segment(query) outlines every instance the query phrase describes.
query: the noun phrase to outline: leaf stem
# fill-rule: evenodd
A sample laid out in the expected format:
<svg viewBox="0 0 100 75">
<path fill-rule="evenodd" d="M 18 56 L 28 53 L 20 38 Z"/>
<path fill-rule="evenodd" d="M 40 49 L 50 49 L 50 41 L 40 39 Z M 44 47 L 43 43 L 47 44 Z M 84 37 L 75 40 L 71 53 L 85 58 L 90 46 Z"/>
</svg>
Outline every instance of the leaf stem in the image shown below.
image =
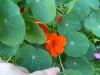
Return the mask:
<svg viewBox="0 0 100 75">
<path fill-rule="evenodd" d="M 77 2 L 77 0 L 73 0 L 68 10 L 68 14 L 71 12 L 74 7 L 76 2 Z"/>
<path fill-rule="evenodd" d="M 59 55 L 59 59 L 62 70 L 64 71 L 64 68 L 62 63 L 60 53 Z"/>
<path fill-rule="evenodd" d="M 13 58 L 11 57 L 9 57 L 7 61 L 8 62 Z"/>
</svg>

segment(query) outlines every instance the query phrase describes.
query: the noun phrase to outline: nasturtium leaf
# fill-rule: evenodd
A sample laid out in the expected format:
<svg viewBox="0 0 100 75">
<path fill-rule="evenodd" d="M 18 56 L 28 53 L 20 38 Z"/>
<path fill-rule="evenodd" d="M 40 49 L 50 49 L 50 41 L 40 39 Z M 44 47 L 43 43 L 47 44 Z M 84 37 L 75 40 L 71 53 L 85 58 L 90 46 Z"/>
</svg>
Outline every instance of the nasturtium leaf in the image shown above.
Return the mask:
<svg viewBox="0 0 100 75">
<path fill-rule="evenodd" d="M 17 3 L 21 0 L 12 0 L 13 2 Z"/>
<path fill-rule="evenodd" d="M 77 17 L 79 17 L 82 22 L 84 20 L 87 15 L 88 17 L 89 12 L 90 14 L 91 9 L 89 5 L 88 0 L 77 0 L 73 3 L 74 5 L 73 4 L 74 7 L 73 8 L 70 12 L 74 13 Z M 74 0 L 71 1 L 67 4 L 69 8 L 70 6 Z"/>
<path fill-rule="evenodd" d="M 79 32 L 71 32 L 73 33 L 66 34 L 67 40 L 68 38 L 68 43 L 66 47 L 65 48 L 65 52 L 68 56 L 77 57 L 81 56 L 87 53 L 89 46 L 89 41 L 87 37 L 83 34 Z"/>
<path fill-rule="evenodd" d="M 16 53 L 16 51 L 18 47 L 11 47 L 4 44 L 0 42 L 0 57 L 10 57 L 15 55 Z"/>
<path fill-rule="evenodd" d="M 71 69 L 68 69 L 62 72 L 58 73 L 58 75 L 82 75 L 82 73 L 80 71 Z"/>
<path fill-rule="evenodd" d="M 7 45 L 12 46 L 16 46 L 17 45 L 24 40 L 25 34 L 25 26 L 24 21 L 20 13 L 18 6 L 10 0 L 0 0 L 0 41 Z"/>
<path fill-rule="evenodd" d="M 27 68 L 32 72 L 38 70 L 42 70 L 48 68 L 52 66 L 52 61 L 51 57 L 47 51 L 41 49 L 37 49 L 33 47 L 30 45 L 25 45 L 23 46 L 17 50 L 16 59 L 17 64 L 21 66 L 23 66 Z"/>
<path fill-rule="evenodd" d="M 94 69 L 94 75 L 100 75 L 100 63 L 97 61 L 92 61 L 91 64 L 93 65 Z"/>
<path fill-rule="evenodd" d="M 96 51 L 96 49 L 95 45 L 91 42 L 90 43 L 89 50 L 88 51 L 85 55 L 86 58 L 91 61 L 91 60 L 95 59 L 94 55 Z"/>
<path fill-rule="evenodd" d="M 85 27 L 93 32 L 96 36 L 100 37 L 100 11 L 98 10 L 99 11 L 92 12 L 88 18 L 86 19 L 85 23 Z"/>
<path fill-rule="evenodd" d="M 42 44 L 46 41 L 46 37 L 44 33 L 40 27 L 40 26 L 29 20 L 26 20 L 26 29 L 27 27 L 26 33 L 26 37 L 25 38 L 28 42 L 36 44 Z"/>
<path fill-rule="evenodd" d="M 88 61 L 85 57 L 80 57 L 76 58 L 68 57 L 64 65 L 66 69 L 72 69 L 80 71 L 82 74 L 83 75 L 95 75 L 92 73 L 94 73 L 93 69 L 89 62 Z M 76 53 L 77 53 L 77 52 L 76 51 Z"/>
<path fill-rule="evenodd" d="M 81 28 L 80 22 L 78 18 L 76 18 L 78 17 L 73 14 L 66 14 L 63 16 L 62 23 L 61 25 L 57 25 L 58 32 L 63 34 L 67 32 L 74 31 L 79 31 Z"/>
<path fill-rule="evenodd" d="M 92 9 L 99 9 L 100 4 L 99 0 L 87 0 L 89 5 Z"/>
<path fill-rule="evenodd" d="M 65 4 L 70 1 L 72 0 L 55 0 L 57 6 L 58 5 Z"/>
<path fill-rule="evenodd" d="M 56 15 L 56 9 L 55 0 L 32 0 L 30 5 L 34 18 L 35 18 L 45 23 L 51 22 L 54 18 Z"/>
</svg>

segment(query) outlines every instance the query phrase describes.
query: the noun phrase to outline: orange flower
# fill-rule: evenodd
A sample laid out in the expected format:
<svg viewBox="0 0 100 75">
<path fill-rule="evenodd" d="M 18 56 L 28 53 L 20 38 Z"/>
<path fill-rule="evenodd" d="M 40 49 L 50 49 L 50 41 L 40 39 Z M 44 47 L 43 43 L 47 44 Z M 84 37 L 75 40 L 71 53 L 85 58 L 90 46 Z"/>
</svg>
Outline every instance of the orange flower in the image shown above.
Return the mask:
<svg viewBox="0 0 100 75">
<path fill-rule="evenodd" d="M 47 33 L 48 29 L 47 25 L 41 22 L 37 21 L 35 23 L 39 25 L 45 33 L 46 31 Z"/>
<path fill-rule="evenodd" d="M 47 25 L 41 22 L 37 21 L 35 23 L 41 27 L 45 34 L 48 39 L 49 35 L 49 34 Z"/>
<path fill-rule="evenodd" d="M 56 35 L 58 34 L 54 33 L 52 34 L 48 37 L 48 38 L 46 42 L 46 49 L 50 51 L 50 53 L 53 57 L 57 57 L 58 55 L 63 53 L 64 51 L 64 46 L 65 46 L 67 42 L 65 37 L 61 35 Z"/>
</svg>

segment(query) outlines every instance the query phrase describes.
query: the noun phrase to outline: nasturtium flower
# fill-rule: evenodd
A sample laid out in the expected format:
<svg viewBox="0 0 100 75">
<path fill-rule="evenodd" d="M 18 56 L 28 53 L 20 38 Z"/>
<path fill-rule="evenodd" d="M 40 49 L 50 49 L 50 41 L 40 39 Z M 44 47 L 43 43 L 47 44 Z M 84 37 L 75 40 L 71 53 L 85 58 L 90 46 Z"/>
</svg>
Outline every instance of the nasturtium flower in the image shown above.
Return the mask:
<svg viewBox="0 0 100 75">
<path fill-rule="evenodd" d="M 49 37 L 49 33 L 48 28 L 46 24 L 38 21 L 34 22 L 41 27 L 45 34 L 47 38 Z"/>
<path fill-rule="evenodd" d="M 62 35 L 58 35 L 57 33 L 54 33 L 50 34 L 50 35 L 47 40 L 46 43 L 46 49 L 50 52 L 51 56 L 56 57 L 60 54 L 62 54 L 64 51 L 64 47 L 67 43 L 66 37 Z"/>
<path fill-rule="evenodd" d="M 34 22 L 39 25 L 45 33 L 46 32 L 48 31 L 48 28 L 46 24 L 38 21 Z"/>
<path fill-rule="evenodd" d="M 62 16 L 58 16 L 58 23 L 61 24 L 62 22 Z"/>
</svg>

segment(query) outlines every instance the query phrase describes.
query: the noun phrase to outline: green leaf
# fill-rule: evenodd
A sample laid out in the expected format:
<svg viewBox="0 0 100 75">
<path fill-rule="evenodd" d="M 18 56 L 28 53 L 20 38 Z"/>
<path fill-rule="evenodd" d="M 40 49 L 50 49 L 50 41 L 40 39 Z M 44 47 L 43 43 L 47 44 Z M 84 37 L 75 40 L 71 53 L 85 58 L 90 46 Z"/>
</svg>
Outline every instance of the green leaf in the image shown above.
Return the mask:
<svg viewBox="0 0 100 75">
<path fill-rule="evenodd" d="M 100 37 L 100 11 L 94 11 L 96 12 L 92 12 L 89 17 L 85 20 L 85 27 L 93 32 L 96 36 Z"/>
<path fill-rule="evenodd" d="M 15 55 L 16 53 L 16 51 L 18 47 L 11 47 L 4 44 L 0 42 L 0 57 L 10 57 Z"/>
<path fill-rule="evenodd" d="M 47 52 L 44 50 L 40 49 L 36 49 L 30 45 L 26 45 L 22 46 L 22 47 L 18 49 L 16 57 L 16 61 L 18 65 L 23 66 L 27 68 L 32 72 L 38 70 L 42 70 L 48 68 L 52 66 L 52 61 L 51 57 L 48 52 Z"/>
<path fill-rule="evenodd" d="M 89 50 L 88 51 L 85 55 L 85 56 L 88 60 L 92 60 L 95 59 L 94 55 L 96 51 L 96 49 L 95 45 L 91 42 L 90 43 Z"/>
<path fill-rule="evenodd" d="M 68 57 L 64 65 L 66 68 L 67 69 L 72 69 L 80 71 L 82 74 L 83 75 L 93 75 L 94 73 L 93 69 L 86 58 L 83 57 L 75 58 Z"/>
<path fill-rule="evenodd" d="M 87 16 L 88 16 L 91 11 L 91 8 L 95 10 L 99 9 L 100 4 L 99 0 L 76 0 L 74 4 L 72 5 L 74 6 L 72 10 L 70 11 L 73 13 L 78 17 L 79 17 L 81 21 L 84 21 Z M 66 5 L 69 7 L 70 9 L 70 7 L 74 0 L 73 0 L 71 1 Z"/>
<path fill-rule="evenodd" d="M 12 1 L 8 0 L 0 0 L 0 41 L 7 45 L 11 46 L 15 46 L 22 42 L 24 40 L 25 34 L 25 26 L 24 21 L 20 13 L 19 9 L 16 4 L 15 5 Z"/>
<path fill-rule="evenodd" d="M 30 5 L 34 18 L 35 18 L 45 23 L 51 22 L 54 18 L 56 15 L 56 11 L 55 0 L 32 0 L 31 4 Z"/>
<path fill-rule="evenodd" d="M 62 72 L 58 73 L 58 75 L 82 75 L 82 73 L 80 71 L 71 69 L 68 69 Z"/>
<path fill-rule="evenodd" d="M 46 41 L 46 37 L 44 33 L 40 27 L 40 26 L 35 24 L 34 22 L 30 21 L 27 20 L 26 23 L 27 30 L 26 33 L 26 38 L 25 38 L 28 42 L 36 44 L 42 44 Z"/>
<path fill-rule="evenodd" d="M 77 57 L 81 56 L 87 53 L 89 46 L 89 41 L 87 37 L 83 34 L 79 32 L 71 32 L 73 33 L 66 34 L 66 35 L 68 42 L 68 43 L 65 49 L 65 52 L 68 56 Z"/>
<path fill-rule="evenodd" d="M 73 6 L 74 6 L 72 10 L 70 11 L 73 13 L 78 17 L 81 18 L 79 19 L 83 21 L 84 20 L 87 15 L 88 17 L 88 13 L 89 14 L 91 10 L 89 5 L 88 0 L 76 0 Z M 69 8 L 70 6 L 73 2 L 75 0 L 70 1 L 67 5 L 68 5 Z"/>
<path fill-rule="evenodd" d="M 55 0 L 56 4 L 56 5 L 65 4 L 71 0 Z"/>
<path fill-rule="evenodd" d="M 74 31 L 79 31 L 81 28 L 80 22 L 78 18 L 76 18 L 78 17 L 73 14 L 67 14 L 63 16 L 62 23 L 61 25 L 57 25 L 58 31 L 59 33 L 64 34 L 67 32 Z"/>
<path fill-rule="evenodd" d="M 89 5 L 92 9 L 99 9 L 100 4 L 99 0 L 87 0 Z"/>
<path fill-rule="evenodd" d="M 17 3 L 21 0 L 12 0 L 13 2 Z"/>
</svg>

